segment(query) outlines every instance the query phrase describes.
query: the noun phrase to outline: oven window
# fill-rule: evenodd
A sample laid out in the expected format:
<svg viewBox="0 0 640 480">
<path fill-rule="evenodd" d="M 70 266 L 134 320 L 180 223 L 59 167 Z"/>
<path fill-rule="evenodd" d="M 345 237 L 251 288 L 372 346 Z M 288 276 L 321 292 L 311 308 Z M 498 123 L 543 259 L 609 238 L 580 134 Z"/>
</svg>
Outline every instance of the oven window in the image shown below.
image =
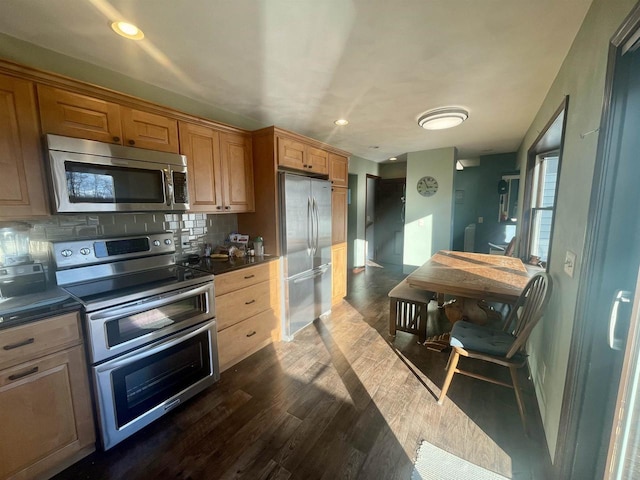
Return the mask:
<svg viewBox="0 0 640 480">
<path fill-rule="evenodd" d="M 139 337 L 184 322 L 187 327 L 187 322 L 207 312 L 206 299 L 206 294 L 199 294 L 181 300 L 106 322 L 107 343 L 110 348 Z"/>
<path fill-rule="evenodd" d="M 76 162 L 65 162 L 65 166 L 68 194 L 70 203 L 165 203 L 163 171 L 103 165 L 94 165 Z"/>
<path fill-rule="evenodd" d="M 116 369 L 112 373 L 113 390 L 115 402 L 117 427 L 121 427 L 202 379 L 212 375 L 210 347 L 208 331 L 198 335 L 170 348 Z"/>
</svg>

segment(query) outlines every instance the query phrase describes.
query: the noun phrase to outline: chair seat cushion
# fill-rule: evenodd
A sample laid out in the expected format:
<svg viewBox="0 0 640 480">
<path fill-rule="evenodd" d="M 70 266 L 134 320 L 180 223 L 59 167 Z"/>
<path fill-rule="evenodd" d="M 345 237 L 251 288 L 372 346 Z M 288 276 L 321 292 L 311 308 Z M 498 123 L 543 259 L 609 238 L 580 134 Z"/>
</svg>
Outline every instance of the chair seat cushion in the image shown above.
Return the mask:
<svg viewBox="0 0 640 480">
<path fill-rule="evenodd" d="M 462 320 L 456 322 L 453 326 L 450 336 L 450 345 L 453 347 L 460 347 L 465 349 L 492 355 L 501 356 L 506 355 L 515 340 L 514 336 L 504 331 L 478 325 Z"/>
</svg>

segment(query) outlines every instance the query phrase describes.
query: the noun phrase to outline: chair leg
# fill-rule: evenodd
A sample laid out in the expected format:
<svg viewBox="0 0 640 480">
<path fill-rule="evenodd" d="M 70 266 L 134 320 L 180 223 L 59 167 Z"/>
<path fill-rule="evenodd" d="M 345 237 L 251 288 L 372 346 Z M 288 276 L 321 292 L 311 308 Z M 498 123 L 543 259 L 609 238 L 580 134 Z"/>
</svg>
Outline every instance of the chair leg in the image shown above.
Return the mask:
<svg viewBox="0 0 640 480">
<path fill-rule="evenodd" d="M 395 336 L 396 334 L 397 309 L 397 298 L 391 298 L 390 301 L 389 324 L 389 332 L 390 336 Z"/>
<path fill-rule="evenodd" d="M 429 304 L 425 303 L 420 306 L 420 315 L 418 321 L 418 329 L 419 343 L 423 344 L 426 340 L 426 335 L 427 315 L 428 305 Z"/>
<path fill-rule="evenodd" d="M 525 408 L 517 377 L 518 375 L 518 369 L 515 367 L 509 367 L 510 372 L 517 403 L 523 426 L 525 432 L 528 436 L 528 431 L 525 412 Z"/>
<path fill-rule="evenodd" d="M 459 355 L 456 349 L 457 348 L 453 348 L 449 359 L 447 372 L 441 392 L 440 396 L 437 403 L 440 405 L 442 405 L 444 398 L 445 398 L 453 377 L 455 373 L 459 359 Z"/>
</svg>

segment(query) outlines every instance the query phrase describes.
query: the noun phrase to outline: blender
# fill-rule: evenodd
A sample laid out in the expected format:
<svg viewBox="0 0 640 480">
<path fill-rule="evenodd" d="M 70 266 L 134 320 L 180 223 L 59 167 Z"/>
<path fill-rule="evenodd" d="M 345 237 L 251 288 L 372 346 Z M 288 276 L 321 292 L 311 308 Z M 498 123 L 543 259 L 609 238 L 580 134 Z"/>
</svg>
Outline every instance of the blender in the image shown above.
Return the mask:
<svg viewBox="0 0 640 480">
<path fill-rule="evenodd" d="M 30 225 L 19 222 L 13 222 L 0 227 L 0 297 L 7 298 L 41 291 L 45 290 L 45 274 L 42 264 L 34 262 L 29 249 L 29 239 Z"/>
</svg>

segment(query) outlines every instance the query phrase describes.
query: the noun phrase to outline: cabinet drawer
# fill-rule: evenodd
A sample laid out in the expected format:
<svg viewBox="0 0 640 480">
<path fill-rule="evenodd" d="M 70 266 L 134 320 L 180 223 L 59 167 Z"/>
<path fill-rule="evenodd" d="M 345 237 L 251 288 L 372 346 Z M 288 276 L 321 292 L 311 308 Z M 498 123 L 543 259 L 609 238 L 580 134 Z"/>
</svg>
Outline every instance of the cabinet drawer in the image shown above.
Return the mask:
<svg viewBox="0 0 640 480">
<path fill-rule="evenodd" d="M 262 282 L 277 274 L 277 262 L 273 261 L 265 264 L 241 269 L 237 271 L 230 272 L 218 275 L 215 280 L 215 287 L 216 297 L 223 295 L 232 291 Z"/>
<path fill-rule="evenodd" d="M 220 367 L 223 372 L 226 369 L 245 358 L 273 340 L 279 338 L 278 325 L 278 320 L 275 314 L 271 310 L 267 310 L 221 331 L 218 334 L 218 344 Z"/>
<path fill-rule="evenodd" d="M 277 302 L 277 294 L 273 291 L 276 287 L 269 280 L 217 297 L 216 298 L 216 315 L 218 330 L 222 330 L 241 321 L 268 309 L 272 308 L 272 302 Z"/>
<path fill-rule="evenodd" d="M 0 369 L 56 351 L 81 342 L 78 314 L 73 312 L 44 320 L 0 331 Z"/>
</svg>

